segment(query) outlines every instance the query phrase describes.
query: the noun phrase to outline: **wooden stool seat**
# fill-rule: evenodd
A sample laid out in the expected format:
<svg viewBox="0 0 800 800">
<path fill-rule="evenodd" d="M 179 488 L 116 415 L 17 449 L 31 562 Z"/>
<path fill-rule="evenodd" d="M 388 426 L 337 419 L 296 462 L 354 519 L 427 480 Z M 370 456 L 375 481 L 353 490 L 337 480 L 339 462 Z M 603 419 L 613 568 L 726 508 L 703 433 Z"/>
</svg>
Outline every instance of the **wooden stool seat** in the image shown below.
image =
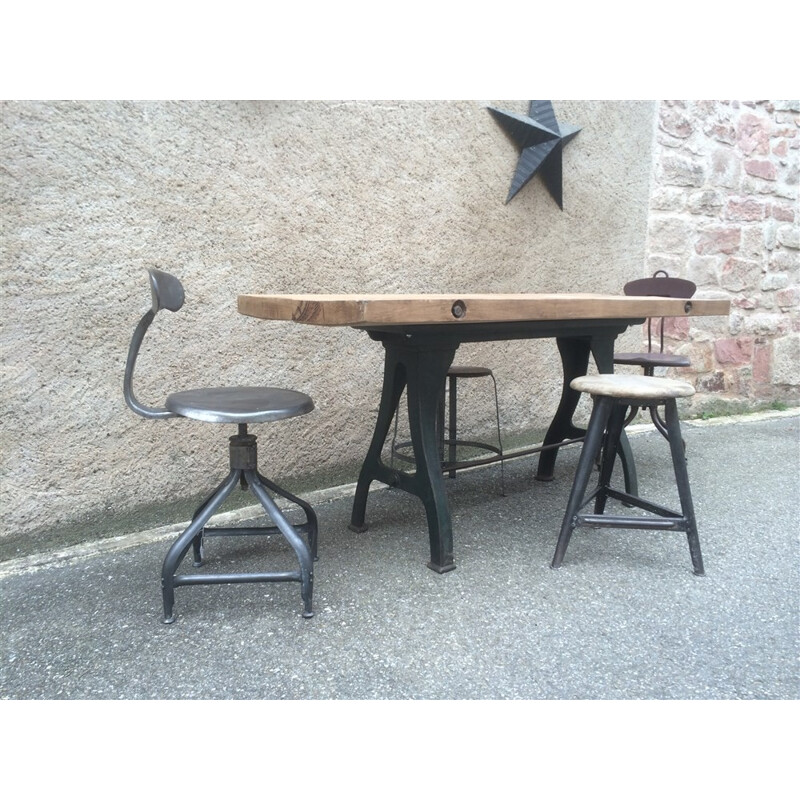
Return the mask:
<svg viewBox="0 0 800 800">
<path fill-rule="evenodd" d="M 668 398 L 689 397 L 695 393 L 694 387 L 687 382 L 681 380 L 641 375 L 613 374 L 586 375 L 575 379 L 570 384 L 573 389 L 595 396 L 604 396 L 629 400 L 645 405 L 651 402 L 662 402 Z"/>
<path fill-rule="evenodd" d="M 602 374 L 576 378 L 570 384 L 573 389 L 592 395 L 593 407 L 552 564 L 553 569 L 560 567 L 573 531 L 578 527 L 656 530 L 666 531 L 677 530 L 686 533 L 695 575 L 704 575 L 704 570 L 677 410 L 676 399 L 693 395 L 695 391 L 691 384 L 679 380 L 641 375 Z M 629 406 L 652 406 L 663 405 L 665 409 L 665 430 L 670 449 L 681 508 L 679 513 L 634 495 L 619 491 L 610 486 L 614 463 Z M 645 511 L 647 515 L 617 515 L 605 513 L 608 499 L 619 501 L 626 506 Z M 587 493 L 590 475 L 602 450 L 599 482 L 593 491 Z M 594 514 L 584 513 L 584 507 L 594 502 Z"/>
</svg>

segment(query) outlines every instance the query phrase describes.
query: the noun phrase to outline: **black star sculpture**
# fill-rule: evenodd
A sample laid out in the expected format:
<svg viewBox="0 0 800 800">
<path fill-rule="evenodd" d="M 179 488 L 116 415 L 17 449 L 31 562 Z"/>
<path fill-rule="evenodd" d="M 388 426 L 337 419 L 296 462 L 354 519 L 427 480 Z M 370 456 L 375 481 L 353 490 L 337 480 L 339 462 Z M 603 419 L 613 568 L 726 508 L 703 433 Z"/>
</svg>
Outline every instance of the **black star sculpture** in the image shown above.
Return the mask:
<svg viewBox="0 0 800 800">
<path fill-rule="evenodd" d="M 528 117 L 490 107 L 489 111 L 520 151 L 519 159 L 506 201 L 506 205 L 538 171 L 541 175 L 551 195 L 563 211 L 562 182 L 562 154 L 564 145 L 576 136 L 581 129 L 575 126 L 557 122 L 550 100 L 531 100 L 529 106 Z"/>
</svg>

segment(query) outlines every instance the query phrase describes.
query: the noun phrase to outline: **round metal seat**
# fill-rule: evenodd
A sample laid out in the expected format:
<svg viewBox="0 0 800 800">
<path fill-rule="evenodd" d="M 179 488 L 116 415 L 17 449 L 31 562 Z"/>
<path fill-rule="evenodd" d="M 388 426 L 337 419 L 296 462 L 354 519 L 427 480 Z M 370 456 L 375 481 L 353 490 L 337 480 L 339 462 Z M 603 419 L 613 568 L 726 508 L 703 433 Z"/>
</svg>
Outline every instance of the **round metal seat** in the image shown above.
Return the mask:
<svg viewBox="0 0 800 800">
<path fill-rule="evenodd" d="M 181 391 L 168 395 L 165 402 L 165 407 L 175 414 L 185 417 L 206 422 L 243 424 L 275 421 L 305 414 L 313 410 L 314 404 L 311 397 L 299 391 L 270 387 L 219 387 Z"/>
</svg>

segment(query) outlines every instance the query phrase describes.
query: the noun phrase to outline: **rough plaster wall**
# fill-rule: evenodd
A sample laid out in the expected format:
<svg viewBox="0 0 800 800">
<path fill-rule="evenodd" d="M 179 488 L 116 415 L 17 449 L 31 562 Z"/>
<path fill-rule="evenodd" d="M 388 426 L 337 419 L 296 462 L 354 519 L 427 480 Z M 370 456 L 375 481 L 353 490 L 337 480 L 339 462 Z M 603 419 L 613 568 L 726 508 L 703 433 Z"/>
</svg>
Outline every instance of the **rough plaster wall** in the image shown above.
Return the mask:
<svg viewBox="0 0 800 800">
<path fill-rule="evenodd" d="M 537 176 L 508 206 L 504 202 L 516 162 L 516 151 L 485 109 L 488 104 L 525 113 L 527 101 L 457 102 L 18 102 L 2 104 L 1 175 L 3 231 L 0 355 L 2 359 L 2 533 L 44 537 L 57 527 L 87 539 L 134 527 L 150 518 L 164 523 L 186 518 L 182 503 L 213 486 L 227 470 L 226 428 L 178 420 L 147 422 L 126 409 L 120 389 L 132 329 L 149 303 L 145 266 L 174 270 L 186 285 L 187 303 L 177 315 L 161 312 L 145 342 L 135 383 L 140 400 L 159 405 L 168 391 L 217 383 L 272 383 L 310 392 L 318 407 L 311 415 L 257 430 L 263 470 L 291 486 L 350 478 L 368 443 L 379 397 L 383 350 L 362 332 L 258 321 L 236 314 L 236 294 L 246 292 L 617 291 L 626 280 L 643 274 L 655 103 L 646 102 L 553 101 L 558 119 L 584 128 L 564 150 L 564 211 L 560 211 Z M 554 341 L 463 345 L 456 361 L 490 364 L 498 375 L 504 429 L 510 433 L 547 425 L 560 392 L 560 368 Z"/>
</svg>

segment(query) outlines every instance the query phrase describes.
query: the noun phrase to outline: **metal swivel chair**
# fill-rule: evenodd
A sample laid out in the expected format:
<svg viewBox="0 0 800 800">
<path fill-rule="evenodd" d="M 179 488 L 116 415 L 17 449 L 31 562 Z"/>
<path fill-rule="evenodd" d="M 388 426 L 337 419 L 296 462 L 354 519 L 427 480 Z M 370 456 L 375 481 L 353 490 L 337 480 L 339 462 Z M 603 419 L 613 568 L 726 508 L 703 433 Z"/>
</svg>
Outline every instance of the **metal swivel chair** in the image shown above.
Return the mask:
<svg viewBox="0 0 800 800">
<path fill-rule="evenodd" d="M 145 334 L 159 310 L 178 311 L 184 303 L 184 288 L 176 277 L 156 269 L 148 269 L 153 307 L 145 313 L 135 330 L 129 349 L 124 380 L 124 396 L 129 408 L 148 419 L 182 417 L 206 423 L 229 423 L 238 425 L 238 433 L 229 438 L 230 472 L 194 513 L 191 523 L 170 547 L 162 566 L 163 622 L 173 623 L 174 590 L 176 586 L 186 585 L 292 581 L 300 583 L 304 618 L 312 617 L 313 565 L 317 551 L 317 518 L 311 506 L 270 481 L 258 471 L 256 437 L 248 433 L 247 426 L 251 423 L 273 422 L 309 413 L 314 407 L 313 399 L 301 392 L 271 387 L 229 387 L 196 389 L 177 392 L 167 396 L 164 407 L 151 407 L 140 403 L 134 395 L 132 383 L 135 364 Z M 191 546 L 194 554 L 194 567 L 203 565 L 203 536 L 270 535 L 281 533 L 293 550 L 299 565 L 297 571 L 217 574 L 175 574 Z M 275 526 L 248 528 L 212 528 L 205 525 L 238 484 L 253 493 Z M 279 495 L 301 508 L 305 515 L 305 524 L 291 524 L 268 492 Z M 300 535 L 306 534 L 308 542 Z"/>
<path fill-rule="evenodd" d="M 688 357 L 670 353 L 664 351 L 664 317 L 658 319 L 648 318 L 647 322 L 648 340 L 648 350 L 644 352 L 614 353 L 614 364 L 640 366 L 645 376 L 653 376 L 656 367 L 689 367 L 691 363 Z M 657 270 L 652 277 L 631 281 L 624 286 L 623 291 L 628 296 L 647 296 L 681 298 L 690 299 L 696 291 L 696 285 L 688 280 L 670 277 L 665 270 Z M 649 410 L 652 421 L 664 437 L 668 437 L 666 424 L 659 414 L 657 405 L 651 405 Z M 659 350 L 653 350 L 653 331 L 655 327 L 659 337 Z M 640 409 L 634 406 L 630 411 L 626 424 L 632 420 Z"/>
</svg>

